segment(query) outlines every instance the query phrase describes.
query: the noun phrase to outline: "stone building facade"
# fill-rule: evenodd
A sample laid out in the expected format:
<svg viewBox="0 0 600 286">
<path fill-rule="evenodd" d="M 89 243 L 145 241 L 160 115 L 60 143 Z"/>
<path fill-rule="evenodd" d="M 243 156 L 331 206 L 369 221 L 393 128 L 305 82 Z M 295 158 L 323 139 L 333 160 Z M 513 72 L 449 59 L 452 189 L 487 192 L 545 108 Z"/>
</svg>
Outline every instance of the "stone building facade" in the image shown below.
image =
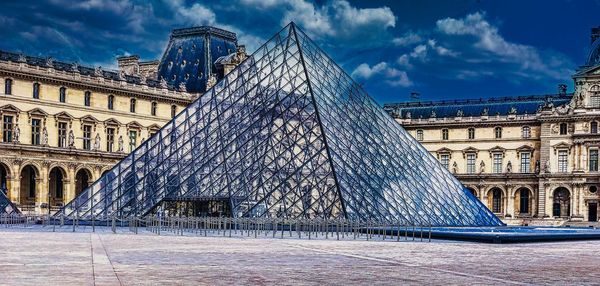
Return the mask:
<svg viewBox="0 0 600 286">
<path fill-rule="evenodd" d="M 155 133 L 215 82 L 216 76 L 197 76 L 194 80 L 207 82 L 203 90 L 186 88 L 186 81 L 194 76 L 191 71 L 185 71 L 185 79 L 165 78 L 158 71 L 160 64 L 182 65 L 181 61 L 166 56 L 160 61 L 139 62 L 139 56 L 118 57 L 119 71 L 104 70 L 100 67 L 95 68 L 14 53 L 0 51 L 0 189 L 22 212 L 40 214 L 52 213 L 68 202 L 145 140 Z M 238 46 L 234 34 L 211 27 L 198 27 L 177 30 L 173 33 L 187 31 L 185 40 L 192 40 L 199 45 L 210 35 L 217 38 L 226 32 L 228 44 Z M 246 56 L 242 46 L 231 57 L 242 60 Z M 218 58 L 228 56 L 229 50 L 211 56 Z M 171 36 L 171 41 L 182 41 Z M 216 64 L 209 64 L 216 68 Z"/>
<path fill-rule="evenodd" d="M 432 102 L 411 102 L 387 104 L 383 107 L 453 173 L 473 195 L 478 198 L 506 222 L 512 224 L 562 224 L 575 221 L 598 222 L 600 177 L 599 167 L 600 135 L 599 129 L 600 117 L 600 27 L 592 31 L 592 47 L 587 61 L 574 75 L 574 93 L 566 94 L 566 85 L 559 85 L 558 94 L 549 95 Z"/>
</svg>

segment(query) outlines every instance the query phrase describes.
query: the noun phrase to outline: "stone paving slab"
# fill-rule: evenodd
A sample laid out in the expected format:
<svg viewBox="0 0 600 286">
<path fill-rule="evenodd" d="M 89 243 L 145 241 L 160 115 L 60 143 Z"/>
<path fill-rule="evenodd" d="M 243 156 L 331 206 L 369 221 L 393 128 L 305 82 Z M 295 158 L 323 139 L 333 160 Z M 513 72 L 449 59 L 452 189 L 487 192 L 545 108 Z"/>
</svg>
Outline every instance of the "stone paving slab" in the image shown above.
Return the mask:
<svg viewBox="0 0 600 286">
<path fill-rule="evenodd" d="M 226 237 L 200 237 L 165 235 L 98 232 L 52 232 L 9 230 L 0 229 L 0 240 L 3 246 L 0 250 L 0 285 L 274 285 L 401 285 L 597 285 L 600 281 L 600 242 L 592 241 L 499 245 L 441 241 L 426 242 L 352 241 Z"/>
</svg>

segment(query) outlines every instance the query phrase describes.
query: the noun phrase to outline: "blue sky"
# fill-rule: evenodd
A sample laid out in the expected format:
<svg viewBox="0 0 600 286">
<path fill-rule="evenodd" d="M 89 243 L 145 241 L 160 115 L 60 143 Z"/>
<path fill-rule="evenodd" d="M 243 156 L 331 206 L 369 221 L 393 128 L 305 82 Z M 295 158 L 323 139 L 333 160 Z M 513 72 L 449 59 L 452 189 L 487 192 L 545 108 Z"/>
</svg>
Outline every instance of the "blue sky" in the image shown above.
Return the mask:
<svg viewBox="0 0 600 286">
<path fill-rule="evenodd" d="M 115 56 L 138 53 L 145 60 L 158 59 L 162 55 L 171 29 L 200 25 L 212 25 L 236 32 L 240 43 L 252 51 L 289 21 L 294 21 L 319 44 L 380 103 L 407 101 L 411 92 L 419 92 L 422 100 L 456 99 L 554 93 L 559 83 L 566 83 L 572 91 L 571 75 L 585 60 L 590 44 L 590 28 L 600 25 L 600 0 L 578 1 L 491 1 L 487 0 L 409 1 L 342 1 L 276 0 L 236 0 L 207 2 L 177 1 L 40 0 L 0 1 L 0 49 L 96 66 L 115 68 Z"/>
</svg>

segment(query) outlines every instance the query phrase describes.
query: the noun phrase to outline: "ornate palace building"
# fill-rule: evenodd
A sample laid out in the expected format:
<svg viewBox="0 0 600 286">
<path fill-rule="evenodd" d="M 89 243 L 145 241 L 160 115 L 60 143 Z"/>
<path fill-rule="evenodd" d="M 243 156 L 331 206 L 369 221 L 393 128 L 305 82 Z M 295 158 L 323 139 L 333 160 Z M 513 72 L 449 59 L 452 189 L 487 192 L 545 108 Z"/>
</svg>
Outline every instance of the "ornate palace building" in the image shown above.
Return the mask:
<svg viewBox="0 0 600 286">
<path fill-rule="evenodd" d="M 507 223 L 518 224 L 563 224 L 569 221 L 588 221 L 593 222 L 598 220 L 600 179 L 599 164 L 600 140 L 599 124 L 600 120 L 600 27 L 592 29 L 592 47 L 586 63 L 573 76 L 575 89 L 573 94 L 566 94 L 566 85 L 560 85 L 557 94 L 534 96 L 497 98 L 481 100 L 463 100 L 432 102 L 411 102 L 386 104 L 384 108 L 418 140 L 478 198 Z"/>
<path fill-rule="evenodd" d="M 138 55 L 117 58 L 119 71 L 104 70 L 100 67 L 88 67 L 77 64 L 1 51 L 0 58 L 0 189 L 23 212 L 42 214 L 55 211 L 68 202 L 142 142 L 154 134 L 181 110 L 245 58 L 244 46 L 237 46 L 236 34 L 208 26 L 174 30 L 161 61 L 140 62 Z"/>
</svg>

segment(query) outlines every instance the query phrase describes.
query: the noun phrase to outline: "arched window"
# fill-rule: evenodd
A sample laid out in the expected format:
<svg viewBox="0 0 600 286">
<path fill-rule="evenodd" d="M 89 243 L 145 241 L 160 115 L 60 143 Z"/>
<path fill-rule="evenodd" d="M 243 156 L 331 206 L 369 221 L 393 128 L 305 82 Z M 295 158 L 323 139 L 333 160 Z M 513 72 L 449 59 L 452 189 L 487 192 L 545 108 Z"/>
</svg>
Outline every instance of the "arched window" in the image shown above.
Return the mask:
<svg viewBox="0 0 600 286">
<path fill-rule="evenodd" d="M 5 80 L 5 92 L 3 92 L 7 95 L 11 95 L 12 93 L 12 83 L 13 83 L 12 79 L 8 78 L 6 79 Z"/>
<path fill-rule="evenodd" d="M 423 141 L 424 135 L 423 130 L 420 129 L 416 131 L 416 139 L 419 141 Z"/>
<path fill-rule="evenodd" d="M 519 191 L 520 192 L 519 201 L 520 202 L 519 211 L 522 215 L 523 214 L 529 213 L 529 198 L 530 198 L 528 189 L 527 189 L 524 188 Z"/>
<path fill-rule="evenodd" d="M 494 213 L 498 213 L 502 212 L 502 192 L 500 189 L 496 188 L 495 188 L 492 193 L 492 210 Z"/>
<path fill-rule="evenodd" d="M 66 102 L 66 87 L 60 87 L 59 92 L 59 102 L 64 103 Z"/>
<path fill-rule="evenodd" d="M 494 132 L 495 138 L 498 139 L 502 138 L 502 128 L 500 127 L 495 127 Z"/>
<path fill-rule="evenodd" d="M 475 139 L 475 128 L 468 128 L 468 139 Z"/>
<path fill-rule="evenodd" d="M 84 94 L 84 105 L 87 106 L 91 106 L 91 92 L 89 91 L 85 91 Z"/>
<path fill-rule="evenodd" d="M 108 98 L 108 108 L 109 110 L 113 110 L 114 108 L 114 97 L 113 95 L 109 95 Z"/>
<path fill-rule="evenodd" d="M 448 140 L 449 138 L 449 130 L 447 129 L 442 129 L 442 140 Z"/>
<path fill-rule="evenodd" d="M 157 102 L 152 102 L 151 105 L 151 114 L 152 116 L 156 116 L 157 108 Z"/>
<path fill-rule="evenodd" d="M 135 112 L 136 108 L 136 100 L 137 99 L 133 98 L 131 99 L 130 100 L 130 112 L 135 113 L 136 111 Z"/>
<path fill-rule="evenodd" d="M 35 99 L 39 99 L 40 88 L 40 84 L 36 82 L 34 83 L 33 84 L 33 98 Z"/>
<path fill-rule="evenodd" d="M 531 128 L 529 126 L 525 126 L 523 127 L 522 128 L 522 138 L 530 138 L 531 136 Z"/>
<path fill-rule="evenodd" d="M 598 122 L 596 121 L 592 121 L 590 124 L 590 133 L 594 134 L 598 133 Z"/>
<path fill-rule="evenodd" d="M 177 111 L 177 107 L 176 105 L 172 105 L 171 108 L 171 116 L 173 119 L 176 115 Z"/>
<path fill-rule="evenodd" d="M 560 124 L 559 133 L 561 135 L 566 135 L 567 133 L 568 127 L 567 123 L 562 123 Z"/>
</svg>

